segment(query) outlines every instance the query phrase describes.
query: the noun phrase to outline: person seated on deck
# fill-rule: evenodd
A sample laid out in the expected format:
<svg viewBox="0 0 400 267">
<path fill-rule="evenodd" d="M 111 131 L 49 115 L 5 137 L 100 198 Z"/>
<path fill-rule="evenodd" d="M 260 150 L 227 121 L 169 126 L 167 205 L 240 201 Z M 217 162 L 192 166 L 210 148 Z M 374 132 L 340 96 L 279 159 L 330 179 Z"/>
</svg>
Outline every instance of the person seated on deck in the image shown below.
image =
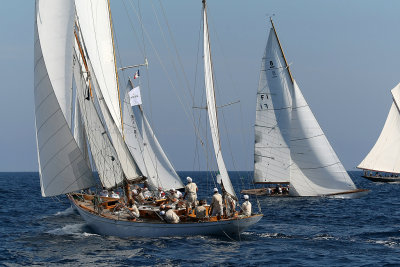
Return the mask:
<svg viewBox="0 0 400 267">
<path fill-rule="evenodd" d="M 142 191 L 143 195 L 145 199 L 151 198 L 152 196 L 151 192 L 149 191 L 147 187 L 144 187 Z"/>
<path fill-rule="evenodd" d="M 196 218 L 201 219 L 203 219 L 207 217 L 207 210 L 205 206 L 207 204 L 206 201 L 207 200 L 200 200 L 200 201 L 199 205 L 195 208 L 194 212 L 196 216 Z"/>
<path fill-rule="evenodd" d="M 185 194 L 183 198 L 187 200 L 187 204 L 189 208 L 193 208 L 196 206 L 197 202 L 197 195 L 198 189 L 197 185 L 193 182 L 191 177 L 187 177 L 187 184 L 185 187 Z"/>
<path fill-rule="evenodd" d="M 103 189 L 100 193 L 99 195 L 102 197 L 108 197 L 108 192 L 104 187 Z"/>
<path fill-rule="evenodd" d="M 145 201 L 143 194 L 136 189 L 135 189 L 131 191 L 133 192 L 132 193 L 134 200 L 140 204 L 143 204 Z"/>
<path fill-rule="evenodd" d="M 167 223 L 173 223 L 175 224 L 180 222 L 179 216 L 178 216 L 170 206 L 166 206 L 165 209 L 167 210 L 165 214 L 165 219 Z"/>
<path fill-rule="evenodd" d="M 140 217 L 140 213 L 137 206 L 136 206 L 134 202 L 130 209 L 131 214 L 135 217 L 133 218 L 136 219 Z"/>
<path fill-rule="evenodd" d="M 114 198 L 119 199 L 120 197 L 118 194 L 113 191 L 112 191 L 110 195 L 111 198 Z"/>
<path fill-rule="evenodd" d="M 223 209 L 222 198 L 221 194 L 218 193 L 218 189 L 216 188 L 214 188 L 214 192 L 212 200 L 210 206 L 210 210 L 211 216 L 217 216 L 218 221 L 223 215 Z"/>
<path fill-rule="evenodd" d="M 169 192 L 169 196 L 167 197 L 168 201 L 170 204 L 174 204 L 174 205 L 178 204 L 179 200 L 179 197 L 174 188 L 171 188 Z"/>
<path fill-rule="evenodd" d="M 247 195 L 242 196 L 244 197 L 245 201 L 242 205 L 241 207 L 241 211 L 238 213 L 245 216 L 251 216 L 252 210 L 252 205 L 249 201 L 249 196 Z"/>
<path fill-rule="evenodd" d="M 166 194 L 165 193 L 160 186 L 159 188 L 158 186 L 158 190 L 156 196 L 157 199 L 164 199 Z"/>
</svg>

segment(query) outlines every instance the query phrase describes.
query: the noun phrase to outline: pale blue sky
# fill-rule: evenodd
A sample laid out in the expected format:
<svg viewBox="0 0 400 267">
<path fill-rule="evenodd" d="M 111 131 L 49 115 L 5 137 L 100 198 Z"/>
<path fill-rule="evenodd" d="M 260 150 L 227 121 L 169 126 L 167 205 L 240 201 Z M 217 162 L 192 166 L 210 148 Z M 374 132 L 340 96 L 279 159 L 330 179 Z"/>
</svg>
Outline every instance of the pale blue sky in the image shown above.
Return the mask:
<svg viewBox="0 0 400 267">
<path fill-rule="evenodd" d="M 261 60 L 269 29 L 267 15 L 276 14 L 274 19 L 280 39 L 293 74 L 312 110 L 340 159 L 348 170 L 353 170 L 374 144 L 384 124 L 391 102 L 390 90 L 400 81 L 400 49 L 399 18 L 400 1 L 318 1 L 277 1 L 255 0 L 250 1 L 220 0 L 208 1 L 212 48 L 218 87 L 217 100 L 219 105 L 238 100 L 242 103 L 223 108 L 224 115 L 230 138 L 230 150 L 222 129 L 223 149 L 229 170 L 252 169 L 253 153 L 253 127 L 255 116 L 255 99 Z M 34 123 L 33 80 L 33 38 L 34 0 L 3 1 L 0 11 L 0 75 L 1 85 L 0 112 L 0 171 L 37 171 L 37 162 Z M 150 44 L 146 40 L 146 48 L 150 65 L 149 74 L 150 88 L 145 81 L 146 73 L 143 69 L 142 90 L 144 97 L 144 107 L 153 124 L 156 134 L 177 170 L 192 170 L 195 144 L 192 127 L 183 110 Z M 197 56 L 201 9 L 201 1 L 164 0 L 163 4 L 187 78 L 192 90 L 197 76 L 195 105 L 201 105 L 202 73 L 201 57 Z M 114 24 L 123 65 L 137 64 L 143 61 L 135 34 L 132 30 L 121 0 L 112 0 Z M 168 51 L 159 32 L 150 1 L 140 1 L 144 24 L 168 70 L 168 75 L 182 94 L 185 82 L 182 75 L 176 73 L 169 60 Z M 133 19 L 135 29 L 140 33 L 140 28 L 133 10 L 129 9 Z M 152 0 L 160 17 L 159 1 Z M 205 157 L 200 149 L 200 156 L 204 162 Z M 193 105 L 186 98 L 187 107 Z M 199 73 L 195 77 L 196 65 Z M 231 154 L 235 160 L 235 165 L 231 159 Z"/>
</svg>

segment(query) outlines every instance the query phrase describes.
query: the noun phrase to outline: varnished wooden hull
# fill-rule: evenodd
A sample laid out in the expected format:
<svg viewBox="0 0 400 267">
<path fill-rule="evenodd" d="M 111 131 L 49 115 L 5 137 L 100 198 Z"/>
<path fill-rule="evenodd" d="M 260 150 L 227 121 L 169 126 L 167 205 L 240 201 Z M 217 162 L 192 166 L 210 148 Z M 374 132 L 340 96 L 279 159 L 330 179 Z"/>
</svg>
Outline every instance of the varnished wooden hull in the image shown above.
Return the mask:
<svg viewBox="0 0 400 267">
<path fill-rule="evenodd" d="M 400 177 L 388 177 L 366 176 L 363 175 L 362 177 L 374 182 L 384 182 L 389 183 L 400 182 Z"/>
</svg>

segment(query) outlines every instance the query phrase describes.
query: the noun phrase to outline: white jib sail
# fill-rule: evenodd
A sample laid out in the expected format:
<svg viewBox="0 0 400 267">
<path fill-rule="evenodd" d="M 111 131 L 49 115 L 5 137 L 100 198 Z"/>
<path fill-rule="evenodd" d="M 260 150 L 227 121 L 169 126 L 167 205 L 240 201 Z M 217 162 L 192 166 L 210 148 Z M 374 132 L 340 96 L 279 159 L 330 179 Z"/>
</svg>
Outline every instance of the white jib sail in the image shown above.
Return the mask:
<svg viewBox="0 0 400 267">
<path fill-rule="evenodd" d="M 76 56 L 75 59 L 75 64 L 73 64 L 75 82 L 76 84 L 78 100 L 87 136 L 88 141 L 94 162 L 103 186 L 107 188 L 111 188 L 122 183 L 124 178 L 123 171 L 115 150 L 112 145 L 110 140 L 93 103 L 91 98 L 86 98 L 89 94 L 88 89 L 87 77 L 82 70 L 82 64 Z"/>
<path fill-rule="evenodd" d="M 212 138 L 217 164 L 219 169 L 220 175 L 221 180 L 226 191 L 233 196 L 236 197 L 236 195 L 227 171 L 222 155 L 221 147 L 220 142 L 220 137 L 218 125 L 217 110 L 215 97 L 213 73 L 211 56 L 208 27 L 206 7 L 204 7 L 203 14 L 203 26 L 204 34 L 203 32 L 204 44 L 204 67 L 205 83 L 207 102 L 207 107 Z"/>
<path fill-rule="evenodd" d="M 90 59 L 87 59 L 87 64 L 89 68 L 90 73 L 92 73 L 91 78 L 92 84 L 94 84 L 93 88 L 95 89 L 96 94 L 94 94 L 98 101 L 105 124 L 107 127 L 112 143 L 117 155 L 126 178 L 132 181 L 141 178 L 141 173 L 136 164 L 134 159 L 131 154 L 127 146 L 121 133 L 117 127 L 111 116 L 110 111 L 105 103 L 105 99 L 99 87 L 97 76 L 94 74 L 92 65 Z"/>
<path fill-rule="evenodd" d="M 254 183 L 286 183 L 290 181 L 290 165 L 291 161 L 289 145 L 290 141 L 291 98 L 290 91 L 293 86 L 286 67 L 287 67 L 275 35 L 273 29 L 271 29 L 262 61 L 260 75 L 257 97 L 255 129 L 255 139 L 254 162 L 255 160 L 254 179 Z"/>
<path fill-rule="evenodd" d="M 76 11 L 78 18 L 80 29 L 84 39 L 87 52 L 93 67 L 99 86 L 112 117 L 121 133 L 121 117 L 118 87 L 117 82 L 117 78 L 111 27 L 108 0 L 75 0 Z"/>
<path fill-rule="evenodd" d="M 291 168 L 291 194 L 302 196 L 318 196 L 343 192 L 357 189 L 355 186 L 330 144 L 318 123 L 295 81 L 294 82 L 294 90 L 292 96 L 292 109 L 291 132 L 290 148 L 292 161 Z"/>
<path fill-rule="evenodd" d="M 141 106 L 135 105 L 133 107 L 131 102 L 130 104 L 129 90 L 132 90 L 132 86 L 128 82 L 128 88 L 123 105 L 124 105 L 123 115 L 124 127 L 125 141 L 134 158 L 143 174 L 148 178 L 149 185 L 153 189 L 160 187 L 166 190 L 173 188 L 183 188 L 184 186 L 171 163 L 163 150 L 156 137 L 145 115 L 142 110 Z"/>
<path fill-rule="evenodd" d="M 363 161 L 359 164 L 358 168 L 369 170 L 396 173 L 400 173 L 400 113 L 399 109 L 400 105 L 400 84 L 399 84 L 391 90 L 393 101 L 387 119 L 379 137 L 375 144 Z"/>
<path fill-rule="evenodd" d="M 70 129 L 71 83 L 72 53 L 73 15 L 74 11 L 73 4 L 68 1 L 44 0 L 36 1 L 34 60 L 34 88 L 36 133 L 41 189 L 42 196 L 53 196 L 67 193 L 90 187 L 96 184 L 91 171 L 77 145 Z"/>
</svg>

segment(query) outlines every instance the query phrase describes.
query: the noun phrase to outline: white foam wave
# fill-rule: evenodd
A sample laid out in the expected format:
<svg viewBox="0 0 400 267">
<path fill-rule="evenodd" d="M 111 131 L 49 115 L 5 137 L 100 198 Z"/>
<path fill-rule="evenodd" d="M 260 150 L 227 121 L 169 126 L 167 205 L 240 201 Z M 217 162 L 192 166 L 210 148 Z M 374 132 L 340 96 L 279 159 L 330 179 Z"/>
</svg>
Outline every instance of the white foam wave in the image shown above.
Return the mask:
<svg viewBox="0 0 400 267">
<path fill-rule="evenodd" d="M 84 237 L 93 236 L 97 234 L 90 233 L 84 232 L 86 224 L 84 223 L 81 224 L 68 224 L 61 228 L 57 228 L 49 231 L 47 233 L 54 235 L 59 235 L 57 236 L 65 235 L 69 235 L 82 236 Z"/>
<path fill-rule="evenodd" d="M 57 212 L 55 215 L 56 216 L 66 216 L 74 214 L 75 212 L 74 208 L 72 206 L 66 209 L 67 210 Z"/>
</svg>

